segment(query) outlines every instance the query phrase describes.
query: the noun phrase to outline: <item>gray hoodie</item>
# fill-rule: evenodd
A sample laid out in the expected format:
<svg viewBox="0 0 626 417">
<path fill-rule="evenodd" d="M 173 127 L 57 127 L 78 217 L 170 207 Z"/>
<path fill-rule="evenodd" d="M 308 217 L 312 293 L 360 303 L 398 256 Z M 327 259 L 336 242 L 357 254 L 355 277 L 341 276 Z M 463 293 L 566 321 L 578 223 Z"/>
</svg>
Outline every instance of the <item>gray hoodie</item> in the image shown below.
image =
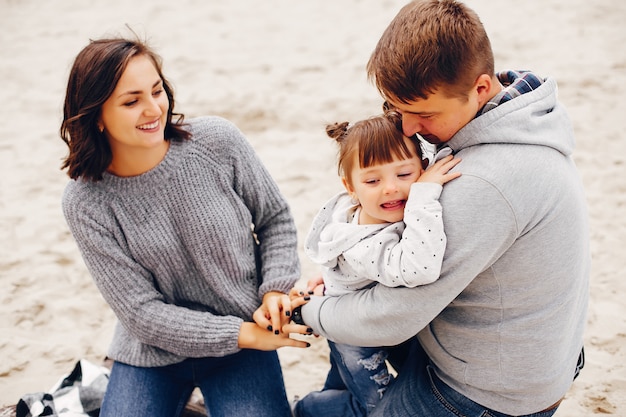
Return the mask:
<svg viewBox="0 0 626 417">
<path fill-rule="evenodd" d="M 432 284 L 410 288 L 391 288 L 381 285 L 338 297 L 314 297 L 302 310 L 304 320 L 319 334 L 337 342 L 363 346 L 395 345 L 416 335 L 432 362 L 439 377 L 450 386 L 475 402 L 504 413 L 516 415 L 531 413 L 546 408 L 561 398 L 571 385 L 578 356 L 582 346 L 587 307 L 590 260 L 587 210 L 582 184 L 571 156 L 574 146 L 572 126 L 564 108 L 557 102 L 557 84 L 548 78 L 539 88 L 500 105 L 470 122 L 447 143 L 463 161 L 456 168 L 464 174 L 444 187 L 441 197 L 447 244 L 440 278 Z"/>
</svg>

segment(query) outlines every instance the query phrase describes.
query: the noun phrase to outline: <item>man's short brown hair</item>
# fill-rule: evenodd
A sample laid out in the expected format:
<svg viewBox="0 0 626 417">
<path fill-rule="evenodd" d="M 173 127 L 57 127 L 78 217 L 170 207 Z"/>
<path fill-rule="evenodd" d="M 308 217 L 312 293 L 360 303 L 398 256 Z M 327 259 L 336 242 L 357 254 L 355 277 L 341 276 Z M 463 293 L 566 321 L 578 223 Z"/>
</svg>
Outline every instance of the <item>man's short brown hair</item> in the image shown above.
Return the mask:
<svg viewBox="0 0 626 417">
<path fill-rule="evenodd" d="M 384 97 L 404 103 L 425 99 L 437 89 L 452 97 L 464 98 L 481 74 L 494 75 L 494 60 L 490 42 L 482 23 L 475 12 L 463 4 L 454 0 L 416 0 L 404 6 L 392 21 L 383 34 L 370 58 L 367 67 L 368 75 Z"/>
</svg>

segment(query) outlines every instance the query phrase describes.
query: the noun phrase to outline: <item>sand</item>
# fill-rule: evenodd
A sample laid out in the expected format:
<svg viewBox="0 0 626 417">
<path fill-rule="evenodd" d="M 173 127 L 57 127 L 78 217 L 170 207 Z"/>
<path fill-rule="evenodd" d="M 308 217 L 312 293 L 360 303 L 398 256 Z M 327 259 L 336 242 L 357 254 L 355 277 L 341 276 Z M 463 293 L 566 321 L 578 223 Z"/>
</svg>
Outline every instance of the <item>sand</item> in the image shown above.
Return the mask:
<svg viewBox="0 0 626 417">
<path fill-rule="evenodd" d="M 379 112 L 381 101 L 374 87 L 366 81 L 364 66 L 379 36 L 404 2 L 395 0 L 290 1 L 280 0 L 222 2 L 143 0 L 48 0 L 0 0 L 0 241 L 0 405 L 13 404 L 25 393 L 46 391 L 82 357 L 99 363 L 105 355 L 115 319 L 90 279 L 60 211 L 60 197 L 68 178 L 58 167 L 67 150 L 58 135 L 64 89 L 72 59 L 90 38 L 129 33 L 126 24 L 148 41 L 164 56 L 164 70 L 176 89 L 177 109 L 190 117 L 215 113 L 233 121 L 244 131 L 291 204 L 301 242 L 318 207 L 341 187 L 335 171 L 335 148 L 322 129 L 329 122 L 359 119 Z M 590 210 L 593 263 L 590 306 L 586 336 L 587 366 L 568 394 L 556 416 L 626 415 L 626 305 L 623 300 L 626 281 L 619 278 L 626 267 L 626 171 L 625 166 L 626 90 L 626 4 L 620 0 L 528 0 L 518 3 L 471 0 L 467 3 L 478 11 L 492 39 L 498 69 L 530 69 L 559 80 L 560 96 L 573 118 L 578 144 L 574 156 L 585 185 Z M 325 340 L 316 339 L 309 350 L 280 349 L 289 396 L 302 395 L 321 386 L 327 369 Z M 319 273 L 301 252 L 304 281 Z"/>
</svg>

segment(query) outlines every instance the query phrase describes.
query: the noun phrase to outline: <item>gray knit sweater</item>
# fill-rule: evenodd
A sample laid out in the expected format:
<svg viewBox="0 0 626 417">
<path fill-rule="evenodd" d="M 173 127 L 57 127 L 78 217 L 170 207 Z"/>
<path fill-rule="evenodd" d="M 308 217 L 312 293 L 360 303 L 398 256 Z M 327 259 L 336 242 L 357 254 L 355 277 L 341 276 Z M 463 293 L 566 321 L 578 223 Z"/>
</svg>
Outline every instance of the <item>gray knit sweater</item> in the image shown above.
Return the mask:
<svg viewBox="0 0 626 417">
<path fill-rule="evenodd" d="M 264 294 L 272 290 L 287 292 L 299 277 L 296 231 L 287 202 L 243 135 L 233 124 L 217 117 L 205 117 L 188 121 L 192 139 L 181 143 L 172 143 L 166 157 L 157 167 L 142 175 L 124 178 L 105 173 L 102 181 L 71 180 L 65 191 L 62 204 L 65 217 L 85 262 L 99 289 L 119 320 L 109 352 L 110 358 L 136 366 L 160 366 L 179 362 L 188 357 L 219 357 L 237 352 L 239 328 L 243 321 L 250 321 Z M 252 226 L 259 244 L 255 243 Z"/>
</svg>

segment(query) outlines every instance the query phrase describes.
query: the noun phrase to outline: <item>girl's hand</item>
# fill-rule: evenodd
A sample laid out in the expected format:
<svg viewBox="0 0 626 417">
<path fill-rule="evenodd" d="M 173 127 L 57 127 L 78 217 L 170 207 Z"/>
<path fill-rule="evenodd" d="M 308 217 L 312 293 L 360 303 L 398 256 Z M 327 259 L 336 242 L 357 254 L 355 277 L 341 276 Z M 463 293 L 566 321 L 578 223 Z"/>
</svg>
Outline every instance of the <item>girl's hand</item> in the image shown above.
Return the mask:
<svg viewBox="0 0 626 417">
<path fill-rule="evenodd" d="M 272 333 L 252 322 L 243 322 L 239 332 L 238 343 L 238 347 L 242 349 L 253 349 L 266 351 L 270 351 L 287 346 L 301 348 L 306 348 L 310 346 L 310 343 L 292 338 L 290 336 L 288 332 L 282 332 L 278 334 Z"/>
<path fill-rule="evenodd" d="M 289 296 L 281 292 L 273 291 L 265 294 L 261 306 L 253 313 L 253 319 L 259 327 L 270 333 L 278 336 L 282 328 L 282 327 L 290 321 L 291 311 L 291 301 Z"/>
<path fill-rule="evenodd" d="M 461 162 L 461 159 L 453 156 L 454 155 L 448 155 L 438 161 L 430 167 L 425 170 L 418 179 L 417 182 L 428 182 L 437 183 L 443 186 L 446 183 L 462 175 L 460 172 L 448 172 L 459 163 Z"/>
</svg>

